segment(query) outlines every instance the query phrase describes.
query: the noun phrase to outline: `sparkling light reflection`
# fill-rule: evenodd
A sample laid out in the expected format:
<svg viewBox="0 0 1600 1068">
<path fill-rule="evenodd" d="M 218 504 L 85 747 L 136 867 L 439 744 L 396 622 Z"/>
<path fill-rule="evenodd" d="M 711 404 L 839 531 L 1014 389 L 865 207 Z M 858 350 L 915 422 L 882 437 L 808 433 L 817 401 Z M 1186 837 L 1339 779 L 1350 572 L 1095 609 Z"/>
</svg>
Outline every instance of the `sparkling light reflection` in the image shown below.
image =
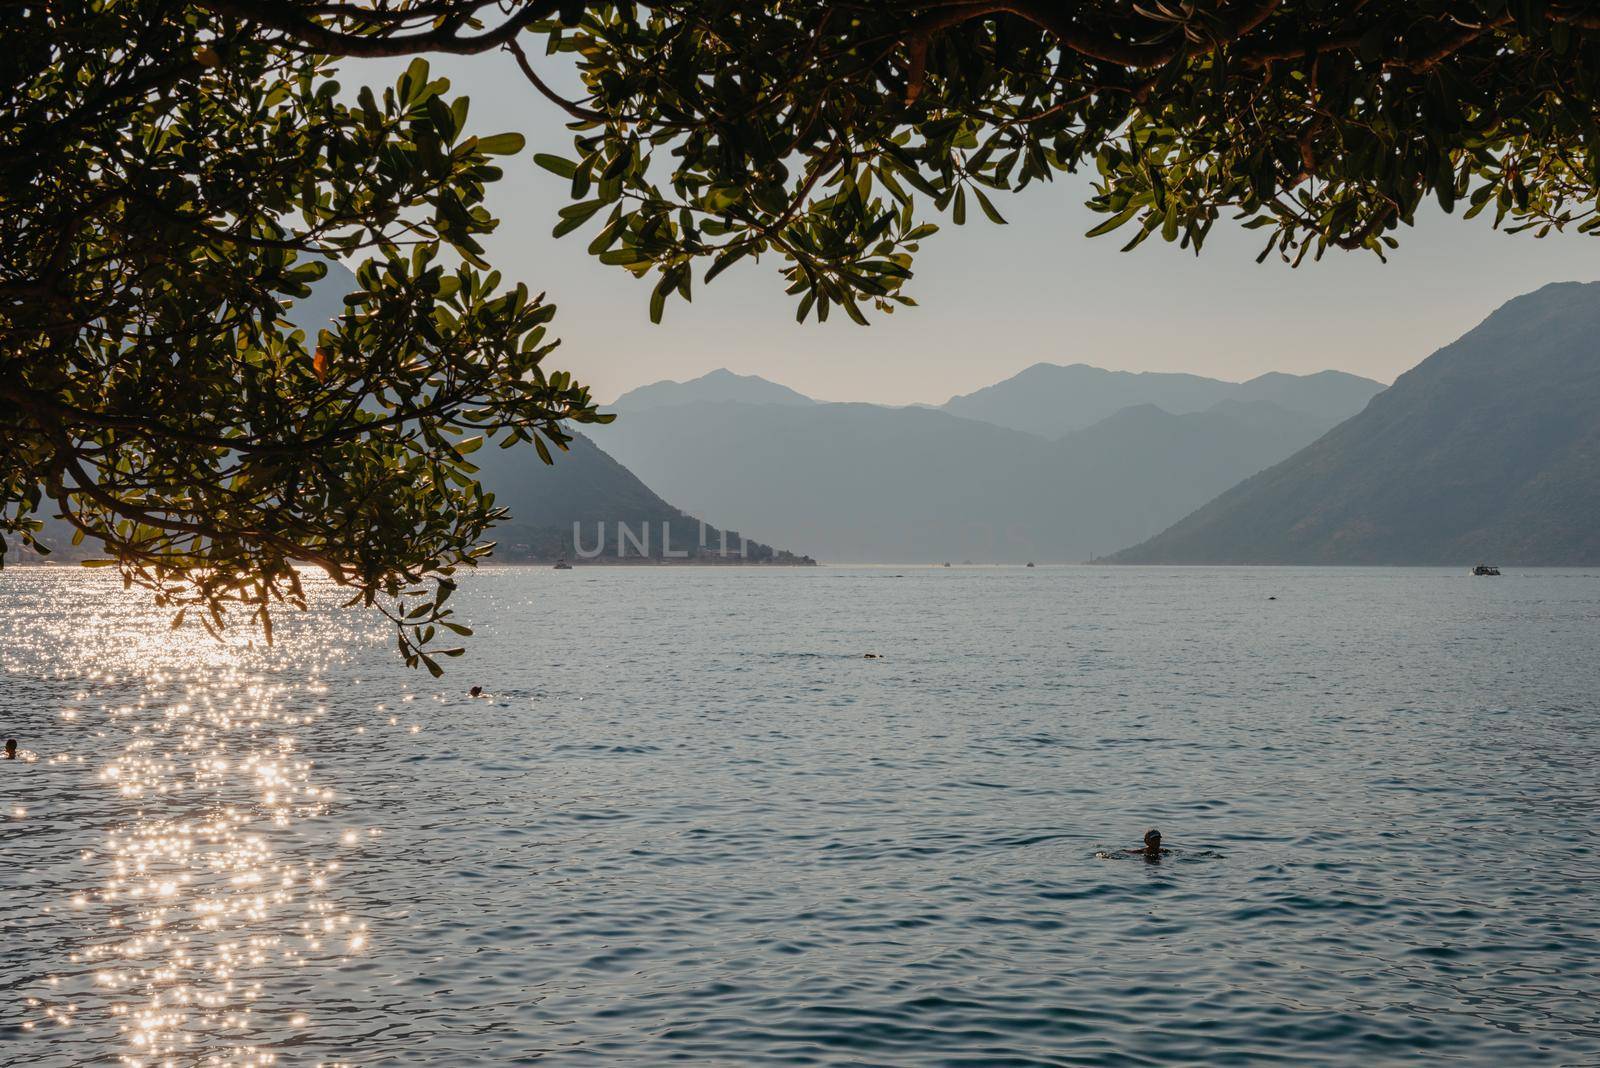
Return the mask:
<svg viewBox="0 0 1600 1068">
<path fill-rule="evenodd" d="M 355 643 L 373 640 L 370 631 L 318 612 L 280 629 L 288 638 L 272 651 L 256 648 L 243 631 L 218 644 L 191 628 L 175 631 L 141 599 L 107 585 L 101 610 L 88 617 L 54 618 L 44 597 L 34 634 L 0 649 L 0 676 L 38 674 L 40 663 L 55 665 L 57 678 L 76 687 L 71 707 L 58 711 L 63 736 L 82 746 L 83 753 L 57 753 L 39 767 L 82 776 L 85 791 L 101 791 L 92 811 L 115 813 L 98 846 L 76 852 L 88 879 L 41 909 L 71 932 L 60 959 L 32 961 L 39 974 L 23 988 L 21 1029 L 41 1036 L 70 1029 L 102 1054 L 113 1035 L 116 1061 L 130 1068 L 200 1065 L 253 1067 L 276 1064 L 285 1037 L 314 1027 L 316 1005 L 286 1012 L 270 985 L 287 968 L 337 968 L 369 950 L 371 934 L 339 889 L 340 859 L 376 831 L 333 824 L 338 792 L 317 777 L 316 763 L 302 752 L 308 727 L 323 737 L 356 737 L 362 726 L 326 724 L 324 673 Z M 10 806 L 11 820 L 49 820 L 55 815 L 32 803 Z M 82 573 L 50 579 L 80 594 Z M 9 797 L 28 798 L 26 779 L 18 779 Z M 72 827 L 78 841 L 89 841 L 91 828 Z M 76 655 L 63 655 L 62 642 L 76 646 Z"/>
</svg>

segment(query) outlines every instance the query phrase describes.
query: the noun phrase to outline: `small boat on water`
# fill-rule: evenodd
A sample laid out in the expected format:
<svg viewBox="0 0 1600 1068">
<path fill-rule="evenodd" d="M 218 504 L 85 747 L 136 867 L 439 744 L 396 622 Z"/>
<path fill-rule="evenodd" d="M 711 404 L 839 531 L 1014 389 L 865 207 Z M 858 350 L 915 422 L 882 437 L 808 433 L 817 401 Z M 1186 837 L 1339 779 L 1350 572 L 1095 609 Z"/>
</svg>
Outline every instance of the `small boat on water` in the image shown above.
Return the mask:
<svg viewBox="0 0 1600 1068">
<path fill-rule="evenodd" d="M 553 569 L 560 570 L 569 570 L 573 569 L 572 565 L 563 558 L 560 558 L 555 564 Z"/>
<path fill-rule="evenodd" d="M 1470 573 L 1474 576 L 1481 576 L 1498 577 L 1502 574 L 1498 567 L 1489 565 L 1480 564 L 1475 566 Z"/>
<path fill-rule="evenodd" d="M 1029 568 L 1033 568 L 1036 566 L 1034 562 L 1030 561 L 1025 566 Z"/>
</svg>

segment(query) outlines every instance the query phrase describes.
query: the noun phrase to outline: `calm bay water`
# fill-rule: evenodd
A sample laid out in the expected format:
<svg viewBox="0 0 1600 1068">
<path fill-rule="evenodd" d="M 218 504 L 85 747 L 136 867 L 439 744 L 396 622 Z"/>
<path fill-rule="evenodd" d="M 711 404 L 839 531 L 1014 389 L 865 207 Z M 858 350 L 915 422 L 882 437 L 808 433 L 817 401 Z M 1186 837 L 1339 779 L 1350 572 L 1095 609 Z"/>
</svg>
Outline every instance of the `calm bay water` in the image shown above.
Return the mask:
<svg viewBox="0 0 1600 1068">
<path fill-rule="evenodd" d="M 439 682 L 397 665 L 389 632 L 365 616 L 327 611 L 284 621 L 270 652 L 179 630 L 104 575 L 60 568 L 0 574 L 0 727 L 36 759 L 0 763 L 0 1065 L 660 1064 L 741 1065 L 1600 1064 L 1600 655 L 1600 571 L 1530 571 L 1487 580 L 1439 570 L 1012 568 L 490 570 L 470 577 L 456 600 L 479 634 Z M 1136 841 L 1152 825 L 1175 851 L 1159 863 L 1095 855 Z"/>
</svg>

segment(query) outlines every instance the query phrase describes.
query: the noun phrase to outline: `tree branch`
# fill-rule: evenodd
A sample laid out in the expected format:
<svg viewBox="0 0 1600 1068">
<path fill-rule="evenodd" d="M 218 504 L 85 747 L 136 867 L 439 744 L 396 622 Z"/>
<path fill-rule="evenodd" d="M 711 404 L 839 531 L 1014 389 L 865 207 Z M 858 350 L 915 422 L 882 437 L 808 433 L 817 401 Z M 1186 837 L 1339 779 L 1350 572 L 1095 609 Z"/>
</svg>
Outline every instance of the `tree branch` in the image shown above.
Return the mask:
<svg viewBox="0 0 1600 1068">
<path fill-rule="evenodd" d="M 291 42 L 308 49 L 332 55 L 368 58 L 391 58 L 434 52 L 466 55 L 483 53 L 503 46 L 534 22 L 555 15 L 559 6 L 557 0 L 535 0 L 493 29 L 473 36 L 461 36 L 456 33 L 457 23 L 447 22 L 430 31 L 404 34 L 371 34 L 351 33 L 333 29 L 296 11 L 294 6 L 273 0 L 195 0 L 198 6 L 279 31 Z"/>
</svg>

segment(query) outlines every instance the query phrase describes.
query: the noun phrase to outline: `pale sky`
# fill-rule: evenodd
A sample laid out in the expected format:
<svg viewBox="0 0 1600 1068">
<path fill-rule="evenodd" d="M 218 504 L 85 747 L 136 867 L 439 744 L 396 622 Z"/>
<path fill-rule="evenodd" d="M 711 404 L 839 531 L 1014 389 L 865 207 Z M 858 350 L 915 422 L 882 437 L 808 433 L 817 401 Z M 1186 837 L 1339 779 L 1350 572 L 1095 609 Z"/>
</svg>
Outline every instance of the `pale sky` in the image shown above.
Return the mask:
<svg viewBox="0 0 1600 1068">
<path fill-rule="evenodd" d="M 1085 363 L 1124 371 L 1184 371 L 1237 381 L 1271 370 L 1306 373 L 1334 367 L 1387 382 L 1472 327 L 1502 302 L 1549 282 L 1600 279 L 1600 239 L 1572 234 L 1539 239 L 1493 232 L 1485 215 L 1469 222 L 1434 209 L 1398 235 L 1402 244 L 1384 264 L 1368 253 L 1338 252 L 1294 270 L 1275 260 L 1253 262 L 1265 238 L 1219 222 L 1200 257 L 1153 238 L 1131 253 L 1118 252 L 1127 235 L 1088 239 L 1081 235 L 1101 219 L 1083 207 L 1088 183 L 1069 176 L 995 201 L 1011 225 L 995 226 L 972 211 L 964 228 L 948 223 L 922 246 L 907 290 L 921 305 L 859 327 L 840 314 L 825 324 L 797 324 L 774 257 L 744 262 L 706 286 L 696 284 L 694 304 L 671 299 L 662 325 L 649 323 L 648 298 L 652 283 L 596 262 L 585 251 L 599 221 L 560 240 L 549 237 L 567 185 L 530 162 L 534 150 L 571 156 L 564 115 L 535 93 L 505 55 L 435 58 L 433 67 L 472 99 L 468 128 L 479 135 L 518 129 L 530 139 L 523 156 L 503 158 L 507 176 L 489 190 L 489 208 L 503 223 L 487 243 L 490 260 L 509 278 L 547 292 L 560 309 L 552 329 L 564 340 L 549 365 L 574 372 L 604 402 L 644 382 L 691 378 L 720 367 L 777 381 L 820 399 L 934 404 L 998 381 L 1036 362 Z M 391 83 L 398 66 L 347 61 L 341 81 Z"/>
</svg>

